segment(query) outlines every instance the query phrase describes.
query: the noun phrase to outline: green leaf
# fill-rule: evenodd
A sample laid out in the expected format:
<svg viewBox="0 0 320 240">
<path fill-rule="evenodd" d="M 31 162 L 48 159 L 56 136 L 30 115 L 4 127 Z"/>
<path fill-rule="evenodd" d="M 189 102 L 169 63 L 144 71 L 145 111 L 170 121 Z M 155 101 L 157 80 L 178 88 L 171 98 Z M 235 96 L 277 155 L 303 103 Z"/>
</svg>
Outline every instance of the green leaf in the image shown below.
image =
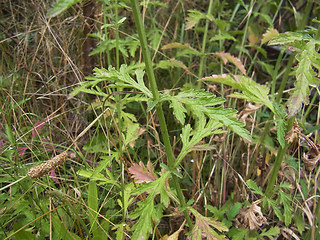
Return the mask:
<svg viewBox="0 0 320 240">
<path fill-rule="evenodd" d="M 196 222 L 194 228 L 192 229 L 192 233 L 193 239 L 201 239 L 202 232 L 206 237 L 206 238 L 210 240 L 210 239 L 214 240 L 215 239 L 226 239 L 225 235 L 218 234 L 213 228 L 214 228 L 221 232 L 226 231 L 228 231 L 228 228 L 221 222 L 213 218 L 205 217 L 201 215 L 201 214 L 191 207 L 188 207 L 188 210 L 195 216 L 196 220 Z"/>
<path fill-rule="evenodd" d="M 210 39 L 210 41 L 214 41 L 225 40 L 231 40 L 235 42 L 237 41 L 233 36 L 227 33 L 223 32 L 219 33 L 218 35 L 216 35 Z"/>
<path fill-rule="evenodd" d="M 89 181 L 88 192 L 88 203 L 89 211 L 88 216 L 90 221 L 91 227 L 91 229 L 94 229 L 97 224 L 96 221 L 97 221 L 98 211 L 98 200 L 97 185 L 95 180 L 91 180 Z"/>
<path fill-rule="evenodd" d="M 49 10 L 46 16 L 48 18 L 54 17 L 60 14 L 65 11 L 69 8 L 77 3 L 83 1 L 81 0 L 59 0 L 54 3 L 52 8 L 50 9 Z"/>
<path fill-rule="evenodd" d="M 257 184 L 252 180 L 250 179 L 246 181 L 247 184 L 249 188 L 253 190 L 253 192 L 259 195 L 264 196 L 264 193 L 262 192 L 262 188 L 257 186 Z"/>
<path fill-rule="evenodd" d="M 303 210 L 297 209 L 294 215 L 293 215 L 295 223 L 295 225 L 301 235 L 303 231 L 304 231 L 306 226 L 303 212 L 301 211 Z"/>
<path fill-rule="evenodd" d="M 210 93 L 203 90 L 197 90 L 191 89 L 189 90 L 183 91 L 174 96 L 168 96 L 160 99 L 163 101 L 167 101 L 171 102 L 170 107 L 174 108 L 174 115 L 181 123 L 185 122 L 186 115 L 185 113 L 189 111 L 196 120 L 198 124 L 202 122 L 202 127 L 205 127 L 206 117 L 213 120 L 216 124 L 219 122 L 227 127 L 247 140 L 251 141 L 251 137 L 246 129 L 243 128 L 244 124 L 236 119 L 234 116 L 236 114 L 236 110 L 230 109 L 225 109 L 222 107 L 213 107 L 221 104 L 225 101 L 223 98 L 219 98 Z M 194 139 L 193 146 L 201 140 L 200 134 L 197 139 L 198 142 L 195 143 L 196 139 Z M 217 128 L 217 125 L 213 126 L 211 121 L 211 127 Z M 203 133 L 200 127 L 197 129 Z M 209 134 L 213 132 L 209 129 Z M 208 134 L 208 130 L 206 127 L 206 131 Z"/>
<path fill-rule="evenodd" d="M 98 165 L 95 167 L 93 172 L 91 178 L 96 178 L 94 177 L 102 171 L 104 171 L 109 178 L 110 180 L 110 182 L 116 182 L 114 179 L 113 172 L 108 169 L 108 166 L 110 166 L 112 162 L 113 158 L 114 159 L 118 160 L 118 154 L 117 152 L 113 152 L 111 151 L 109 156 L 101 156 L 102 161 L 100 161 Z"/>
<path fill-rule="evenodd" d="M 97 96 L 108 97 L 108 94 L 100 91 L 102 90 L 97 90 L 93 89 L 97 84 L 105 80 L 103 79 L 94 79 L 91 81 L 83 82 L 82 81 L 78 87 L 77 87 L 70 93 L 69 98 L 75 96 L 81 92 L 86 92 L 84 93 L 92 94 Z"/>
<path fill-rule="evenodd" d="M 253 12 L 253 15 L 256 16 L 254 17 L 259 16 L 265 19 L 265 20 L 268 24 L 269 26 L 273 26 L 273 21 L 270 17 L 269 15 L 261 13 L 262 12 Z"/>
<path fill-rule="evenodd" d="M 260 239 L 266 239 L 262 237 L 267 237 L 272 240 L 273 239 L 280 234 L 280 229 L 276 226 L 277 227 L 273 227 L 266 231 L 266 229 L 262 229 L 264 230 L 260 233 Z"/>
<path fill-rule="evenodd" d="M 165 183 L 170 176 L 170 172 L 165 172 L 160 178 L 152 182 L 147 183 L 139 184 L 138 189 L 132 194 L 140 194 L 141 192 L 148 191 L 149 193 L 148 197 L 143 202 L 139 202 L 137 208 L 128 216 L 133 219 L 139 218 L 135 225 L 132 228 L 134 231 L 132 239 L 148 239 L 149 236 L 153 229 L 153 224 L 152 220 L 159 222 L 162 215 L 163 207 L 161 203 L 155 206 L 154 205 L 154 200 L 156 195 L 160 193 L 161 201 L 163 201 L 163 204 L 168 206 L 169 198 L 167 193 L 165 189 L 166 183 Z"/>
<path fill-rule="evenodd" d="M 241 137 L 249 141 L 252 141 L 252 139 L 249 132 L 244 128 L 244 123 L 237 120 L 234 116 L 236 112 L 236 110 L 230 109 L 225 109 L 221 107 L 219 108 L 213 108 L 208 111 L 208 116 L 213 119 L 217 120 L 224 125 L 237 134 Z"/>
<path fill-rule="evenodd" d="M 316 49 L 316 45 L 320 44 L 319 40 L 314 40 L 311 35 L 316 33 L 309 29 L 304 31 L 298 32 L 289 32 L 281 34 L 270 41 L 268 45 L 272 45 L 279 44 L 284 45 L 288 47 L 290 46 L 293 51 L 297 52 L 296 58 L 298 61 L 297 67 L 295 69 L 295 75 L 296 77 L 295 86 L 287 103 L 288 109 L 288 117 L 290 118 L 297 114 L 300 110 L 303 104 L 308 104 L 309 102 L 308 95 L 309 97 L 309 85 L 319 85 L 319 81 L 316 77 L 316 73 L 313 69 L 313 67 L 320 69 L 320 57 Z"/>
<path fill-rule="evenodd" d="M 86 152 L 91 153 L 102 153 L 109 154 L 109 150 L 107 147 L 107 140 L 104 134 L 100 133 L 96 134 L 98 135 L 93 136 L 89 142 L 85 144 L 83 148 Z"/>
<path fill-rule="evenodd" d="M 196 126 L 194 130 L 191 128 L 190 124 L 185 125 L 182 129 L 182 132 L 180 136 L 183 144 L 183 146 L 176 160 L 175 166 L 177 167 L 186 155 L 193 150 L 196 145 L 205 137 L 210 135 L 215 134 L 216 131 L 219 131 L 219 129 L 223 125 L 217 121 L 213 119 L 208 120 L 208 121 L 204 118 L 200 118 L 198 121 Z"/>
<path fill-rule="evenodd" d="M 196 10 L 189 10 L 189 11 L 187 19 L 185 31 L 186 30 L 192 29 L 196 24 L 198 24 L 201 19 L 207 19 L 211 20 L 213 19 L 212 16 L 209 15 L 205 13 L 201 13 L 200 11 Z"/>
<path fill-rule="evenodd" d="M 205 110 L 210 107 L 221 104 L 225 101 L 223 98 L 219 98 L 215 97 L 212 93 L 206 92 L 203 90 L 196 90 L 192 89 L 190 90 L 183 91 L 174 96 L 167 96 L 166 98 L 160 99 L 163 101 L 168 100 L 171 102 L 170 107 L 174 108 L 174 113 L 178 120 L 183 124 L 186 116 L 184 113 L 187 112 L 186 108 L 190 109 L 194 116 L 201 118 L 205 114 Z"/>
<path fill-rule="evenodd" d="M 277 139 L 281 147 L 284 148 L 285 144 L 285 132 L 286 126 L 285 128 L 286 123 L 284 119 L 278 119 L 277 122 Z"/>
<path fill-rule="evenodd" d="M 229 235 L 230 239 L 237 240 L 245 240 L 243 239 L 247 240 L 248 235 L 249 231 L 249 229 L 239 228 L 233 228 L 235 227 L 231 228 L 229 232 L 228 233 L 228 237 Z"/>
<path fill-rule="evenodd" d="M 151 44 L 152 49 L 157 49 L 158 45 L 159 45 L 159 41 L 161 41 L 162 31 L 154 27 L 154 28 L 151 29 L 147 35 L 149 42 L 150 46 Z"/>
<path fill-rule="evenodd" d="M 172 101 L 170 104 L 170 108 L 173 108 L 173 113 L 174 115 L 181 124 L 182 125 L 184 125 L 186 116 L 187 110 L 184 108 L 182 103 L 178 101 Z"/>
<path fill-rule="evenodd" d="M 171 60 L 162 60 L 157 64 L 157 68 L 166 69 L 170 69 L 174 67 L 181 68 L 187 71 L 188 71 L 188 69 L 186 65 L 182 62 L 178 60 L 174 59 L 169 59 Z"/>
<path fill-rule="evenodd" d="M 150 98 L 153 96 L 149 89 L 145 86 L 144 81 L 142 80 L 144 73 L 142 70 L 136 70 L 135 73 L 137 76 L 137 81 L 134 80 L 129 74 L 127 65 L 121 65 L 120 69 L 118 72 L 115 68 L 111 67 L 110 66 L 108 70 L 104 69 L 94 69 L 95 71 L 95 77 L 99 79 L 107 80 L 114 83 L 115 84 L 114 86 L 124 87 L 137 89 L 146 95 Z"/>
<path fill-rule="evenodd" d="M 132 236 L 132 239 L 148 239 L 149 236 L 152 230 L 153 230 L 152 215 L 154 211 L 154 206 L 153 199 L 151 199 L 149 194 L 147 199 L 143 202 L 142 203 L 138 203 L 139 206 L 134 212 L 131 216 L 132 217 L 138 214 L 139 218 L 139 219 L 136 223 L 131 229 L 135 231 L 134 232 Z"/>
<path fill-rule="evenodd" d="M 270 110 L 274 112 L 275 111 L 272 103 L 268 96 L 269 92 L 269 88 L 267 86 L 261 85 L 257 83 L 250 78 L 243 76 L 234 76 L 223 74 L 221 75 L 214 75 L 197 80 L 200 81 L 208 81 L 212 82 L 225 84 L 238 89 L 242 91 L 242 94 L 238 93 L 235 93 L 229 96 L 245 99 L 251 101 L 258 104 L 263 104 L 267 106 Z"/>
<path fill-rule="evenodd" d="M 102 174 L 101 173 L 95 174 L 94 175 L 94 171 L 90 170 L 80 169 L 77 173 L 78 175 L 86 178 L 90 178 L 92 180 L 101 181 L 100 185 L 101 184 L 107 184 L 105 183 L 115 184 L 116 186 L 120 186 L 113 180 L 115 179 L 109 179 Z"/>
<path fill-rule="evenodd" d="M 135 57 L 135 54 L 137 50 L 140 45 L 140 42 L 136 40 L 134 40 L 130 39 L 126 41 L 127 45 L 129 49 L 129 53 L 131 57 Z"/>
<path fill-rule="evenodd" d="M 297 114 L 300 110 L 303 104 L 309 104 L 309 84 L 315 83 L 315 78 L 316 74 L 312 68 L 312 55 L 319 53 L 315 53 L 315 42 L 310 42 L 306 45 L 306 49 L 300 54 L 296 57 L 299 63 L 295 71 L 296 78 L 294 91 L 291 94 L 289 99 L 287 103 L 288 109 L 288 117 L 290 118 Z"/>
<path fill-rule="evenodd" d="M 57 215 L 53 215 L 52 218 L 53 227 L 55 230 L 53 233 L 53 239 L 57 239 L 74 240 L 81 240 L 81 238 L 75 234 L 67 230 L 65 225 L 61 222 L 61 218 L 60 220 Z"/>
<path fill-rule="evenodd" d="M 237 202 L 231 207 L 230 211 L 228 211 L 226 212 L 228 219 L 232 220 L 232 219 L 236 218 L 235 217 L 239 212 L 242 206 L 243 205 L 239 202 Z"/>
<path fill-rule="evenodd" d="M 126 186 L 123 192 L 120 192 L 120 194 L 121 198 L 123 193 L 123 202 L 120 201 L 120 199 L 117 199 L 117 201 L 120 207 L 121 207 L 126 213 L 130 203 L 135 199 L 131 198 L 132 189 L 133 191 L 134 187 L 133 183 L 132 183 L 124 185 Z"/>
<path fill-rule="evenodd" d="M 106 86 L 109 88 L 113 88 L 115 87 L 137 89 L 136 90 L 140 91 L 148 97 L 152 99 L 152 94 L 149 89 L 145 85 L 143 80 L 144 72 L 139 69 L 134 70 L 137 77 L 137 82 L 129 75 L 135 67 L 140 65 L 129 66 L 125 65 L 121 65 L 121 66 L 119 71 L 110 66 L 108 70 L 101 68 L 102 69 L 96 68 L 94 70 L 94 76 L 88 77 L 85 79 L 90 80 L 83 83 L 78 87 L 74 89 L 70 95 L 71 97 L 76 95 L 80 92 L 84 92 L 96 95 L 97 96 L 110 97 L 110 95 L 103 92 L 97 85 L 101 82 L 110 82 L 112 83 Z M 141 98 L 142 101 L 146 101 L 146 99 Z"/>
<path fill-rule="evenodd" d="M 293 215 L 292 213 L 293 211 L 293 207 L 291 206 L 292 198 L 290 195 L 280 190 L 278 193 L 279 193 L 278 199 L 279 203 L 283 205 L 284 209 L 284 215 L 283 213 L 285 225 L 287 226 L 291 223 Z"/>
<path fill-rule="evenodd" d="M 15 144 L 15 140 L 13 132 L 11 126 L 7 124 L 5 124 L 5 127 L 6 137 L 9 141 L 11 145 L 14 145 Z"/>
<path fill-rule="evenodd" d="M 126 145 L 122 147 L 124 147 L 135 141 L 139 138 L 139 136 L 138 132 L 140 127 L 138 123 L 135 123 L 130 120 L 122 122 L 124 123 L 123 129 L 124 128 L 122 131 L 125 132 L 124 141 L 124 145 Z"/>
<path fill-rule="evenodd" d="M 221 209 L 216 208 L 218 207 L 214 207 L 210 205 L 206 205 L 205 207 L 216 217 L 218 217 L 221 221 L 224 217 L 225 211 L 224 211 Z"/>
<path fill-rule="evenodd" d="M 263 197 L 264 202 L 265 200 L 269 207 L 273 207 L 271 208 L 275 211 L 274 212 L 280 221 L 283 221 L 283 215 L 281 211 L 279 206 L 278 206 L 274 200 L 270 199 L 265 197 L 264 199 Z"/>
<path fill-rule="evenodd" d="M 288 45 L 293 45 L 296 47 L 295 43 L 297 43 L 303 41 L 308 41 L 312 40 L 312 37 L 308 34 L 301 32 L 285 32 L 287 33 L 283 33 L 277 36 L 270 41 L 269 41 L 268 45 L 285 45 L 290 46 Z"/>
</svg>

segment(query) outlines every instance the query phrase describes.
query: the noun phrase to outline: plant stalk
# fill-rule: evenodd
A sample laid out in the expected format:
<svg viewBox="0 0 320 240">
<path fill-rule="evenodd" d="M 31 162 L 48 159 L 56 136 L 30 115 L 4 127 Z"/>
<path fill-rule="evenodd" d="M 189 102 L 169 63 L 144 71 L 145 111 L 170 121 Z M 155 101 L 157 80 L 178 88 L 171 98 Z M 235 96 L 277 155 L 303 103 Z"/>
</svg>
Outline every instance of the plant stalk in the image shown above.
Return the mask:
<svg viewBox="0 0 320 240">
<path fill-rule="evenodd" d="M 266 188 L 265 194 L 269 199 L 272 195 L 273 191 L 272 191 L 275 184 L 278 173 L 279 170 L 285 154 L 290 144 L 287 142 L 286 142 L 284 147 L 279 146 L 277 156 L 272 168 L 271 175 Z M 287 132 L 291 129 L 295 120 L 295 117 L 293 117 L 289 119 L 288 120 Z"/>
<path fill-rule="evenodd" d="M 203 70 L 205 62 L 206 57 L 204 53 L 205 53 L 206 45 L 207 41 L 208 29 L 209 25 L 209 21 L 210 20 L 206 19 L 206 23 L 205 28 L 203 39 L 201 53 L 202 54 L 200 60 L 199 70 L 198 77 L 199 79 L 202 78 L 203 72 Z M 213 5 L 213 0 L 210 0 L 209 4 L 208 13 L 209 14 L 211 14 Z M 199 89 L 201 85 L 201 81 L 199 81 L 198 83 L 198 87 Z"/>
<path fill-rule="evenodd" d="M 284 157 L 285 153 L 288 148 L 290 144 L 286 142 L 284 147 L 279 146 L 279 147 L 276 159 L 272 169 L 271 175 L 266 188 L 266 192 L 265 193 L 267 197 L 271 197 L 272 193 L 272 190 L 276 181 L 277 175 Z M 283 91 L 287 82 L 289 75 L 291 67 L 295 58 L 295 54 L 293 53 L 292 53 L 288 61 L 288 63 L 287 68 L 282 80 L 281 84 L 279 88 L 278 94 L 275 99 L 276 103 L 280 103 L 281 98 L 283 94 Z M 296 117 L 291 117 L 293 118 L 288 119 L 287 123 L 288 123 L 286 132 L 290 131 L 293 125 L 295 118 Z M 269 131 L 269 128 L 266 130 Z"/>
<path fill-rule="evenodd" d="M 146 68 L 147 75 L 149 80 L 150 86 L 153 96 L 153 101 L 157 102 L 156 109 L 159 120 L 160 127 L 168 161 L 168 166 L 170 170 L 173 170 L 175 161 L 170 141 L 167 127 L 162 107 L 162 104 L 158 102 L 160 97 L 159 94 L 157 84 L 156 82 L 150 55 L 148 48 L 146 36 L 142 22 L 141 17 L 140 11 L 136 0 L 131 0 L 133 14 L 139 37 L 143 56 Z M 185 210 L 183 212 L 190 229 L 192 229 L 193 225 L 187 210 L 186 209 L 186 205 L 184 197 L 177 177 L 172 173 L 172 180 L 176 190 L 180 204 L 181 208 Z"/>
<path fill-rule="evenodd" d="M 283 96 L 283 92 L 288 81 L 289 75 L 291 71 L 292 66 L 294 62 L 295 57 L 295 53 L 292 53 L 289 58 L 286 68 L 285 72 L 282 78 L 278 92 L 275 98 L 275 103 L 280 104 L 282 96 Z M 271 125 L 272 125 L 273 121 L 274 114 L 271 112 L 267 122 L 264 128 L 264 130 L 260 138 L 259 143 L 260 144 L 264 145 L 265 137 L 269 134 Z M 256 162 L 252 161 L 250 165 L 248 175 L 246 176 L 246 180 L 250 178 Z M 253 159 L 257 159 L 258 154 L 260 153 L 259 148 L 255 151 Z M 264 151 L 263 149 L 262 153 L 262 155 Z M 273 74 L 277 75 L 276 73 Z M 272 80 L 275 81 L 275 79 Z"/>
</svg>

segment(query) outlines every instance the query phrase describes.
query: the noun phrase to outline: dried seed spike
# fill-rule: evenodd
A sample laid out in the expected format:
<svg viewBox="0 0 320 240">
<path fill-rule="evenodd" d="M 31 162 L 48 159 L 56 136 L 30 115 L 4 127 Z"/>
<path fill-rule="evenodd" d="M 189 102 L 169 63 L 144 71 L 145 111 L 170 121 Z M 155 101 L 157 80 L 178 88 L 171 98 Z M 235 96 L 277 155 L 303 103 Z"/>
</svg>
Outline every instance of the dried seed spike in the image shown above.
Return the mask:
<svg viewBox="0 0 320 240">
<path fill-rule="evenodd" d="M 68 154 L 67 152 L 64 152 L 47 161 L 39 165 L 35 166 L 30 169 L 29 170 L 27 175 L 32 178 L 39 178 L 43 176 L 49 172 L 50 171 L 60 166 L 67 160 Z"/>
</svg>

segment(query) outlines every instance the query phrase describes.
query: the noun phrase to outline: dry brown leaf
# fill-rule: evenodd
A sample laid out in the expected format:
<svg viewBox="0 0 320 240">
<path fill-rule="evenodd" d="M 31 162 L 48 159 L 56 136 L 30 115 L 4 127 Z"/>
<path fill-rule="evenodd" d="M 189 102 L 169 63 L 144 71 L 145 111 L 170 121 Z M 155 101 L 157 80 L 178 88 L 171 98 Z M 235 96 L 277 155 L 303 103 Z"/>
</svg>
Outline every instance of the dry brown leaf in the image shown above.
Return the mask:
<svg viewBox="0 0 320 240">
<path fill-rule="evenodd" d="M 317 148 L 311 147 L 311 148 L 308 152 L 303 154 L 303 160 L 305 167 L 307 171 L 311 171 L 313 170 L 320 159 L 319 147 L 317 144 Z"/>
<path fill-rule="evenodd" d="M 281 228 L 281 232 L 283 236 L 287 239 L 292 239 L 292 237 L 296 240 L 300 240 L 300 238 L 290 229 L 286 227 L 282 229 Z M 291 236 L 288 236 L 289 235 Z"/>
<path fill-rule="evenodd" d="M 262 215 L 261 208 L 254 203 L 251 204 L 251 205 L 244 209 L 242 209 L 240 210 L 238 218 L 244 219 L 243 220 L 244 227 L 249 227 L 250 230 L 253 230 L 258 228 L 268 220 Z"/>
<path fill-rule="evenodd" d="M 239 120 L 243 122 L 246 122 L 247 117 L 251 114 L 255 112 L 260 108 L 261 108 L 262 105 L 255 105 L 251 103 L 248 103 L 245 108 L 245 109 L 240 112 L 239 115 Z"/>
<path fill-rule="evenodd" d="M 182 231 L 186 221 L 186 219 L 182 224 L 178 230 L 171 235 L 170 236 L 166 235 L 161 238 L 161 240 L 178 240 L 179 235 L 181 231 Z"/>
<path fill-rule="evenodd" d="M 287 134 L 285 138 L 285 140 L 290 141 L 288 142 L 293 142 L 294 139 L 298 137 L 301 133 L 302 129 L 298 124 L 298 123 L 296 119 L 291 129 Z"/>
</svg>

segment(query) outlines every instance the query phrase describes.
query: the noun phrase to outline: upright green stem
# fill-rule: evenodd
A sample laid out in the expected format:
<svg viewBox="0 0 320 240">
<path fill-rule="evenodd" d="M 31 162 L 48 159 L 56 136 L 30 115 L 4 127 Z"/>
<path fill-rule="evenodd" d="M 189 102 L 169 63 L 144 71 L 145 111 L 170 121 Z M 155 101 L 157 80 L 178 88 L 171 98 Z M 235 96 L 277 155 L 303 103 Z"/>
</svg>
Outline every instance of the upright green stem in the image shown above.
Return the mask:
<svg viewBox="0 0 320 240">
<path fill-rule="evenodd" d="M 118 16 L 118 2 L 119 1 L 115 0 L 115 5 L 116 5 L 115 9 L 115 13 L 116 29 L 116 68 L 118 71 L 120 63 L 119 60 L 119 26 L 118 21 L 119 23 Z"/>
<path fill-rule="evenodd" d="M 292 53 L 289 58 L 284 75 L 283 76 L 278 92 L 277 96 L 276 94 L 275 102 L 278 104 L 280 103 L 285 87 L 287 84 L 288 78 L 291 71 L 292 66 L 294 62 L 295 57 L 295 53 Z M 260 144 L 263 144 L 266 136 L 269 134 L 269 131 L 272 124 L 272 122 L 274 115 L 275 114 L 271 113 L 267 122 L 264 128 L 264 130 L 260 138 Z M 253 168 L 255 164 L 255 161 L 252 161 L 250 165 L 249 171 L 247 177 L 246 175 L 246 179 L 249 179 L 251 175 Z M 257 157 L 260 152 L 259 150 L 256 150 L 253 159 L 257 159 Z"/>
<path fill-rule="evenodd" d="M 115 48 L 116 54 L 116 68 L 118 71 L 120 65 L 119 60 L 119 32 L 118 17 L 119 19 L 118 12 L 118 0 L 114 0 L 115 6 L 115 25 L 116 45 L 116 50 Z M 116 109 L 118 120 L 118 125 L 119 129 L 122 129 L 122 125 L 123 125 L 122 121 L 121 110 L 121 105 L 120 103 L 121 99 L 120 95 L 115 95 L 116 101 Z M 120 167 L 121 169 L 121 199 L 123 207 L 125 205 L 125 201 L 124 197 L 125 193 L 124 169 L 124 165 L 122 162 Z M 124 207 L 122 210 L 122 221 L 125 221 L 126 215 L 126 210 Z M 122 154 L 122 142 L 120 137 L 119 140 L 119 149 Z M 120 88 L 117 88 L 117 91 L 122 91 L 122 88 L 118 87 Z"/>
<path fill-rule="evenodd" d="M 159 94 L 151 60 L 150 54 L 148 48 L 144 27 L 142 23 L 140 11 L 136 0 L 131 0 L 132 8 L 135 21 L 140 41 L 142 51 L 148 77 L 154 101 L 157 102 L 156 108 L 163 140 L 165 146 L 166 154 L 168 161 L 168 166 L 170 170 L 174 170 L 174 166 L 175 160 L 172 149 L 170 141 L 166 123 L 162 107 L 162 104 L 158 102 L 160 97 Z M 187 210 L 186 209 L 186 205 L 184 197 L 177 177 L 172 173 L 172 180 L 178 195 L 179 200 L 181 208 L 184 209 L 184 214 L 190 229 L 192 229 L 193 225 Z"/>
<path fill-rule="evenodd" d="M 203 70 L 205 63 L 205 61 L 206 57 L 204 53 L 205 53 L 206 45 L 207 41 L 208 29 L 209 25 L 209 21 L 207 18 L 206 22 L 204 34 L 203 39 L 201 53 L 202 54 L 200 59 L 200 63 L 198 77 L 199 79 L 202 78 Z M 209 4 L 208 13 L 209 15 L 212 12 L 213 0 L 210 0 Z M 200 89 L 201 84 L 200 80 L 198 83 L 199 84 L 198 86 Z"/>
<path fill-rule="evenodd" d="M 286 70 L 283 77 L 279 88 L 278 93 L 275 100 L 277 102 L 275 103 L 280 103 L 281 98 L 283 94 L 283 92 L 287 83 L 289 75 L 291 71 L 291 68 L 294 62 L 296 54 L 294 53 L 292 53 L 289 58 L 286 68 Z"/>
<path fill-rule="evenodd" d="M 103 2 L 103 13 L 104 25 L 107 24 L 107 15 L 106 10 L 107 6 L 105 2 Z M 111 62 L 110 52 L 108 50 L 107 52 L 107 66 L 109 66 Z M 108 36 L 108 31 L 106 27 L 104 29 L 104 36 L 105 34 L 104 38 L 107 38 Z"/>
<path fill-rule="evenodd" d="M 298 27 L 298 30 L 303 30 L 307 24 L 308 19 L 310 15 L 310 10 L 311 12 L 312 6 L 314 1 L 312 0 L 308 0 L 307 3 L 304 14 L 303 13 L 303 17 Z"/>
<path fill-rule="evenodd" d="M 247 33 L 249 25 L 250 18 L 252 14 L 254 3 L 255 5 L 255 1 L 253 0 L 251 0 L 250 3 L 250 4 L 246 18 L 247 18 L 245 26 L 243 35 L 242 39 L 241 46 L 238 56 L 239 59 L 241 59 L 241 57 L 243 50 L 246 38 L 247 38 Z"/>
<path fill-rule="evenodd" d="M 266 188 L 265 194 L 267 197 L 271 197 L 273 192 L 272 192 L 274 185 L 275 185 L 277 176 L 282 162 L 285 154 L 290 144 L 287 142 L 286 142 L 284 147 L 279 146 L 277 156 L 272 169 L 271 175 Z M 288 122 L 287 131 L 292 128 L 295 118 L 296 117 L 293 117 L 288 120 Z"/>
</svg>

